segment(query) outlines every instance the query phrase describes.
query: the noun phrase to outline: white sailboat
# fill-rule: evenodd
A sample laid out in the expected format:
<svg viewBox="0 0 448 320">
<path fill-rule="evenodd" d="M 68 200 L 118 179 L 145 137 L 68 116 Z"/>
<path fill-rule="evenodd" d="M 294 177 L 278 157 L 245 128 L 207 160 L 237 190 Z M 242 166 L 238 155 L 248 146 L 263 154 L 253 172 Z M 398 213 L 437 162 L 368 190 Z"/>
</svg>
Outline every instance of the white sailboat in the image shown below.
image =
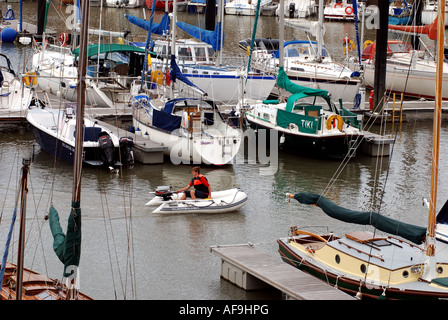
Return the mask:
<svg viewBox="0 0 448 320">
<path fill-rule="evenodd" d="M 388 52 L 386 66 L 386 89 L 393 93 L 402 93 L 406 96 L 417 98 L 431 99 L 435 99 L 434 82 L 436 78 L 437 67 L 437 63 L 430 49 L 420 40 L 421 49 L 415 50 L 410 42 L 399 40 L 388 40 Z M 365 48 L 362 55 L 362 63 L 364 67 L 364 84 L 368 87 L 373 87 L 375 70 L 375 59 L 376 43 L 374 42 Z M 437 29 L 437 17 L 431 24 L 424 26 L 399 26 L 389 25 L 389 30 L 396 32 L 404 32 L 408 34 L 416 33 L 428 35 L 430 39 L 435 40 Z M 444 60 L 442 64 L 443 74 L 442 100 L 448 100 L 448 63 Z"/>
<path fill-rule="evenodd" d="M 292 82 L 301 86 L 317 89 L 321 89 L 330 92 L 334 101 L 340 100 L 352 102 L 357 94 L 362 83 L 359 73 L 353 71 L 340 63 L 333 61 L 329 52 L 326 48 L 323 42 L 323 36 L 325 32 L 323 21 L 322 11 L 320 9 L 319 22 L 305 22 L 294 19 L 285 19 L 285 25 L 290 26 L 314 35 L 318 41 L 304 40 L 297 40 L 285 41 L 282 50 L 284 56 L 280 57 L 280 49 L 277 42 L 274 42 L 274 47 L 269 50 L 263 44 L 253 49 L 252 62 L 253 68 L 260 71 L 274 74 L 278 73 L 280 58 L 282 57 L 284 69 L 289 78 Z M 250 39 L 240 41 L 240 46 L 246 50 L 246 46 L 250 44 Z M 280 95 L 278 87 L 275 87 L 272 93 L 274 95 Z M 289 97 L 289 92 L 282 92 L 283 96 Z M 318 6 L 323 7 L 323 1 L 320 1 Z M 266 42 L 272 42 L 272 39 L 266 39 Z"/>
<path fill-rule="evenodd" d="M 232 0 L 234 1 L 227 2 L 225 5 L 225 14 L 234 15 L 255 16 L 256 14 L 256 10 L 257 2 L 260 1 L 260 7 L 262 8 L 269 5 L 272 1 L 273 0 L 253 0 L 255 1 L 249 0 Z"/>
<path fill-rule="evenodd" d="M 12 111 L 25 112 L 28 108 L 33 98 L 33 93 L 31 88 L 35 85 L 38 80 L 33 74 L 26 75 L 22 79 L 18 76 L 16 74 L 11 65 L 9 58 L 4 54 L 0 52 L 0 111 Z"/>
<path fill-rule="evenodd" d="M 170 37 L 166 33 L 164 38 L 154 40 L 154 45 L 149 49 L 160 57 L 152 61 L 152 72 L 156 73 L 163 79 L 169 71 L 171 60 L 171 54 L 175 53 L 176 61 L 184 75 L 195 85 L 207 93 L 208 97 L 224 104 L 237 104 L 243 95 L 247 98 L 258 100 L 267 99 L 275 84 L 275 75 L 251 70 L 246 74 L 245 67 L 242 63 L 223 63 L 222 50 L 223 43 L 222 26 L 223 8 L 220 0 L 218 6 L 218 15 L 219 19 L 213 31 L 206 30 L 181 22 L 176 22 L 178 10 L 173 16 L 172 28 L 173 32 Z M 199 40 L 189 39 L 177 39 L 175 35 L 177 27 Z M 146 30 L 150 30 L 145 21 L 138 19 L 135 23 Z M 179 95 L 189 89 L 179 84 Z M 139 47 L 144 47 L 145 43 L 136 43 Z"/>
<path fill-rule="evenodd" d="M 365 212 L 346 209 L 338 206 L 321 195 L 303 192 L 288 196 L 304 204 L 314 204 L 320 207 L 331 217 L 348 222 L 369 225 L 375 228 L 375 232 L 363 231 L 352 232 L 340 237 L 333 234 L 321 235 L 293 227 L 289 237 L 278 240 L 280 254 L 283 260 L 324 280 L 342 290 L 357 296 L 386 299 L 448 299 L 448 262 L 446 257 L 437 257 L 436 222 L 437 185 L 439 169 L 439 149 L 441 118 L 441 101 L 443 46 L 439 46 L 437 52 L 438 67 L 436 85 L 436 97 L 434 115 L 434 133 L 432 158 L 431 185 L 427 227 L 416 226 L 395 220 L 375 212 Z M 439 0 L 439 12 L 438 38 L 441 42 L 444 37 L 444 24 L 445 0 Z M 388 234 L 384 236 L 376 234 L 377 229 Z"/>
<path fill-rule="evenodd" d="M 286 2 L 285 3 L 283 12 L 285 17 L 292 18 L 307 18 L 314 14 L 315 5 L 314 1 L 308 0 L 282 0 Z M 274 15 L 279 16 L 280 10 L 278 6 Z"/>
</svg>

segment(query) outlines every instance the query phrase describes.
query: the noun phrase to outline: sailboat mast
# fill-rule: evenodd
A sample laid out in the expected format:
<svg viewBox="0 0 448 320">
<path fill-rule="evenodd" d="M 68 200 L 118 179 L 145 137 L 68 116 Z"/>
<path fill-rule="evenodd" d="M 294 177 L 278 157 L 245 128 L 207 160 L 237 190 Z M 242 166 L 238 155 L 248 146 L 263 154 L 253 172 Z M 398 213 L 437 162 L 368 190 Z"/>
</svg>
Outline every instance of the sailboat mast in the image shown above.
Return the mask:
<svg viewBox="0 0 448 320">
<path fill-rule="evenodd" d="M 17 266 L 17 279 L 16 296 L 16 300 L 22 300 L 23 273 L 24 263 L 24 255 L 25 237 L 26 205 L 27 181 L 29 169 L 30 159 L 23 159 L 22 161 L 23 165 L 22 170 L 21 195 L 21 204 L 20 225 L 19 238 Z"/>
<path fill-rule="evenodd" d="M 80 46 L 78 66 L 79 72 L 78 71 L 77 101 L 76 124 L 76 133 L 74 163 L 74 171 L 73 190 L 72 201 L 80 201 L 81 197 L 81 183 L 82 161 L 84 134 L 84 119 L 85 97 L 86 85 L 85 80 L 87 64 L 87 47 L 88 39 L 89 7 L 90 9 L 89 0 L 82 0 L 82 17 L 80 42 Z"/>
<path fill-rule="evenodd" d="M 430 205 L 430 209 L 428 221 L 428 232 L 427 236 L 430 241 L 426 251 L 427 256 L 434 256 L 435 249 L 434 246 L 436 215 L 437 188 L 439 161 L 439 144 L 440 138 L 441 116 L 442 87 L 443 73 L 444 43 L 445 19 L 445 0 L 438 0 L 438 16 L 437 39 L 437 58 L 436 85 L 436 93 L 434 115 L 434 126 L 433 149 L 432 163 L 431 184 Z"/>
</svg>

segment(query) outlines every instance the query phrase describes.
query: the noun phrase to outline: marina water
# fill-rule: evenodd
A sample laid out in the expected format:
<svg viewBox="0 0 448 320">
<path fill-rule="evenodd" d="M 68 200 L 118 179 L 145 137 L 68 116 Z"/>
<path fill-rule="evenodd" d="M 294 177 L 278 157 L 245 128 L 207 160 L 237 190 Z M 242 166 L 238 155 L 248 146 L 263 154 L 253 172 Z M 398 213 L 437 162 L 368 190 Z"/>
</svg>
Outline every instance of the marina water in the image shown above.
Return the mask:
<svg viewBox="0 0 448 320">
<path fill-rule="evenodd" d="M 352 209 L 370 210 L 370 198 L 383 199 L 380 212 L 390 217 L 421 226 L 427 225 L 427 208 L 422 205 L 422 197 L 429 198 L 430 165 L 432 134 L 432 121 L 411 120 L 402 124 L 388 124 L 387 132 L 393 134 L 396 140 L 391 158 L 378 159 L 360 153 L 345 166 L 332 186 L 328 184 L 340 167 L 340 162 L 313 159 L 278 151 L 277 163 L 250 163 L 238 161 L 221 167 L 203 166 L 202 173 L 208 178 L 213 190 L 239 187 L 248 194 L 247 204 L 238 212 L 219 214 L 151 214 L 152 208 L 145 206 L 156 186 L 169 185 L 176 189 L 184 187 L 191 179 L 191 165 L 173 165 L 167 158 L 164 164 L 146 165 L 138 163 L 131 169 L 124 169 L 118 175 L 92 168 L 83 169 L 82 191 L 83 237 L 80 270 L 80 290 L 96 299 L 193 299 L 204 300 L 227 299 L 281 299 L 281 295 L 275 292 L 246 292 L 219 278 L 221 261 L 210 252 L 210 246 L 252 243 L 278 258 L 276 239 L 287 236 L 290 226 L 324 226 L 338 234 L 363 229 L 363 227 L 343 223 L 327 217 L 319 208 L 299 206 L 297 202 L 288 202 L 285 194 L 306 191 L 317 193 L 326 192 L 326 196 L 340 205 Z M 22 129 L 0 130 L 0 190 L 1 208 L 0 243 L 4 244 L 13 212 L 22 157 L 32 157 L 28 187 L 27 232 L 25 266 L 54 278 L 61 278 L 63 267 L 52 250 L 52 236 L 45 216 L 51 202 L 60 213 L 64 230 L 71 200 L 72 182 L 72 168 L 70 164 L 58 161 L 39 148 L 31 131 Z M 253 17 L 225 16 L 226 50 L 240 52 L 237 41 L 250 37 Z M 341 59 L 343 54 L 342 39 L 346 33 L 354 34 L 354 26 L 350 23 L 326 23 L 326 44 L 332 55 Z M 443 170 L 448 164 L 448 129 L 445 121 L 442 125 L 438 210 L 444 203 L 448 195 L 448 183 Z M 141 16 L 142 9 L 119 9 L 105 8 L 103 12 L 103 28 L 118 31 L 126 29 L 134 30 L 132 26 L 123 27 L 125 13 Z M 18 45 L 1 43 L 1 51 L 9 55 L 16 70 L 29 58 L 29 49 Z M 261 17 L 259 36 L 277 38 L 276 17 Z M 37 4 L 33 2 L 24 2 L 24 20 L 33 23 Z M 179 20 L 191 23 L 204 17 L 180 13 Z M 286 37 L 304 38 L 302 32 L 286 28 Z M 48 27 L 56 29 L 57 14 L 50 15 Z M 16 262 L 14 241 L 8 261 Z M 97 9 L 92 7 L 91 16 L 99 16 Z M 381 183 L 374 182 L 378 175 Z M 91 19 L 92 24 L 99 19 Z"/>
</svg>

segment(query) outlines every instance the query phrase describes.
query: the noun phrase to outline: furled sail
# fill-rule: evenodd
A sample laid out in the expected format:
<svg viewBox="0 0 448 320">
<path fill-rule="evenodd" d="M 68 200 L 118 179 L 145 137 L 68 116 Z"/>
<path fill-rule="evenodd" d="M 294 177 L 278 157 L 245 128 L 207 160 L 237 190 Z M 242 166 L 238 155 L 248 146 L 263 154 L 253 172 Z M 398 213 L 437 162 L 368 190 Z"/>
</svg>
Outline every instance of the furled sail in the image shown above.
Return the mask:
<svg viewBox="0 0 448 320">
<path fill-rule="evenodd" d="M 309 88 L 307 87 L 301 86 L 292 82 L 291 81 L 284 70 L 284 67 L 280 67 L 278 72 L 277 81 L 277 86 L 287 91 L 292 94 L 288 99 L 286 108 L 284 109 L 287 111 L 292 112 L 294 103 L 297 100 L 309 96 L 318 96 L 322 97 L 328 101 L 331 101 L 329 96 L 328 91 L 320 89 Z"/>
<path fill-rule="evenodd" d="M 224 35 L 221 42 L 221 34 L 222 26 L 221 22 L 216 23 L 215 29 L 213 31 L 205 30 L 189 24 L 182 22 L 177 22 L 176 24 L 179 28 L 187 33 L 192 36 L 201 41 L 211 45 L 214 50 L 217 51 L 221 50 L 224 39 Z"/>
<path fill-rule="evenodd" d="M 49 221 L 50 229 L 52 233 L 54 241 L 53 242 L 53 249 L 61 262 L 64 264 L 64 277 L 70 277 L 73 266 L 79 266 L 81 251 L 81 210 L 79 201 L 72 202 L 71 211 L 69 216 L 66 235 L 64 234 L 60 225 L 58 211 L 52 206 L 50 207 L 49 214 Z"/>
<path fill-rule="evenodd" d="M 125 14 L 125 17 L 133 24 L 147 31 L 151 30 L 151 34 L 152 33 L 160 35 L 165 35 L 169 33 L 169 18 L 168 13 L 165 13 L 162 18 L 161 22 L 159 23 L 152 22 L 152 27 L 150 21 L 146 20 L 130 15 Z"/>
<path fill-rule="evenodd" d="M 311 204 L 319 206 L 327 215 L 341 221 L 363 225 L 371 225 L 384 232 L 402 237 L 417 244 L 421 244 L 424 240 L 426 235 L 426 228 L 405 223 L 386 217 L 376 212 L 366 212 L 350 210 L 339 206 L 335 204 L 331 201 L 320 195 L 304 192 L 294 194 L 294 199 L 303 204 Z"/>
<path fill-rule="evenodd" d="M 200 88 L 190 81 L 181 71 L 179 67 L 176 62 L 175 55 L 171 55 L 170 70 L 170 77 L 173 82 L 176 82 L 176 80 L 182 81 L 184 83 L 189 86 L 200 94 L 202 95 L 206 95 L 206 93 Z"/>
</svg>

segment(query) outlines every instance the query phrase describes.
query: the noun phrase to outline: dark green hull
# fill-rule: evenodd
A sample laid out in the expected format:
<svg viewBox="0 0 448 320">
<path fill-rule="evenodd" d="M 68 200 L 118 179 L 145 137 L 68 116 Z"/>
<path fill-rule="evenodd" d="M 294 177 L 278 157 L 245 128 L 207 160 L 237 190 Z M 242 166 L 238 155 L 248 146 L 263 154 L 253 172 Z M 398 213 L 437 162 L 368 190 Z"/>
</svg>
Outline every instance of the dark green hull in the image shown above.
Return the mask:
<svg viewBox="0 0 448 320">
<path fill-rule="evenodd" d="M 280 139 L 283 133 L 278 132 L 278 144 L 281 150 L 287 152 L 315 158 L 323 158 L 341 160 L 345 158 L 350 151 L 351 146 L 353 145 L 358 137 L 357 135 L 344 135 L 333 137 L 306 136 L 304 135 L 285 134 L 285 139 L 284 143 L 280 143 Z M 248 121 L 252 129 L 257 130 L 264 129 L 268 131 L 273 130 L 252 122 Z M 349 155 L 354 157 L 354 153 Z"/>
</svg>

